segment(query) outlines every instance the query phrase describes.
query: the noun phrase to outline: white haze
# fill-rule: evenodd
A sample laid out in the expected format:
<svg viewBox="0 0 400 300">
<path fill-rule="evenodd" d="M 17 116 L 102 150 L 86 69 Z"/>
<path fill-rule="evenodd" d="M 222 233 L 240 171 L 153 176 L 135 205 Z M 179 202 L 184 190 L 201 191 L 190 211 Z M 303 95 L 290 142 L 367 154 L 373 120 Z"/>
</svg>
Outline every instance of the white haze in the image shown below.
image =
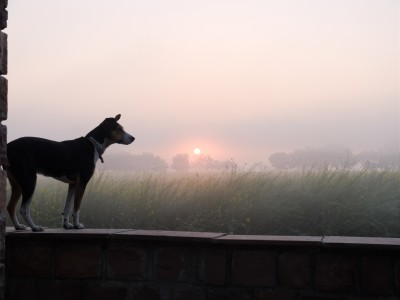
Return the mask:
<svg viewBox="0 0 400 300">
<path fill-rule="evenodd" d="M 399 1 L 391 0 L 279 0 L 217 0 L 213 1 L 159 0 L 78 1 L 30 0 L 9 1 L 8 41 L 9 45 L 9 116 L 7 122 L 9 140 L 29 135 L 59 140 L 70 139 L 84 135 L 106 117 L 122 114 L 121 124 L 137 138 L 130 147 L 116 146 L 113 151 L 150 152 L 169 160 L 177 153 L 190 153 L 197 147 L 215 159 L 233 159 L 240 163 L 251 163 L 268 160 L 269 155 L 277 151 L 289 151 L 310 146 L 343 145 L 356 151 L 390 149 L 399 152 L 400 129 L 399 76 Z"/>
</svg>

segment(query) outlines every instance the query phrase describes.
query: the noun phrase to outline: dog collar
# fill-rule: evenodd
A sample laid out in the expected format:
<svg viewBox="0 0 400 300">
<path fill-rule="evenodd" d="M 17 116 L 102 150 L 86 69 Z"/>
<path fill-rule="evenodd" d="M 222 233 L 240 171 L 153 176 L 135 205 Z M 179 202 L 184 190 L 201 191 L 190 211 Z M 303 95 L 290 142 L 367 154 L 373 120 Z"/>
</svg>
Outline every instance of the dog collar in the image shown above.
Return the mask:
<svg viewBox="0 0 400 300">
<path fill-rule="evenodd" d="M 99 157 L 100 161 L 101 159 L 101 163 L 104 163 L 104 159 L 103 159 L 102 155 L 104 152 L 97 141 L 92 137 L 88 137 L 88 140 L 94 145 L 95 151 L 98 153 Z"/>
</svg>

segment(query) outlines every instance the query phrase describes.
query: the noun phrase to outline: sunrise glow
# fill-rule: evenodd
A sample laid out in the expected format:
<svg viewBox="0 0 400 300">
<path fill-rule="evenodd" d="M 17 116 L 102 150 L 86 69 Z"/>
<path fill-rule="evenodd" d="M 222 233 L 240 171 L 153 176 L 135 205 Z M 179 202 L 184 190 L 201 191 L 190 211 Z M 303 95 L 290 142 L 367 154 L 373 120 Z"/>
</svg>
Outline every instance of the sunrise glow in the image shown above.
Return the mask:
<svg viewBox="0 0 400 300">
<path fill-rule="evenodd" d="M 194 154 L 196 155 L 200 155 L 201 153 L 201 149 L 199 148 L 195 148 L 193 151 Z"/>
</svg>

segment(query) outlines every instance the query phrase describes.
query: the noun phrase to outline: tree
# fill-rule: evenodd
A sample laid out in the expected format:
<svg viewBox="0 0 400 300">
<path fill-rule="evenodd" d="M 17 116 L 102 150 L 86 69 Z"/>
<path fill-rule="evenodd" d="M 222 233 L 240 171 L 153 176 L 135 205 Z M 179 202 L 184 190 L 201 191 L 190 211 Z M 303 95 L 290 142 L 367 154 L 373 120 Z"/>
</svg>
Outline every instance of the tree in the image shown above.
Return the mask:
<svg viewBox="0 0 400 300">
<path fill-rule="evenodd" d="M 144 170 L 159 171 L 163 171 L 167 170 L 168 166 L 168 164 L 161 158 L 151 153 L 142 153 L 141 155 L 137 155 L 135 159 L 135 164 L 133 167 L 134 170 L 141 170 L 146 171 Z"/>
<path fill-rule="evenodd" d="M 217 170 L 231 170 L 237 168 L 237 164 L 232 159 L 230 160 L 219 161 L 217 160 L 213 161 L 212 165 L 212 169 Z"/>
<path fill-rule="evenodd" d="M 173 157 L 172 162 L 171 168 L 177 171 L 186 171 L 188 170 L 190 165 L 189 162 L 189 155 L 185 153 L 181 153 L 183 154 L 177 154 L 177 155 Z"/>
<path fill-rule="evenodd" d="M 275 153 L 270 156 L 269 159 L 270 162 L 273 167 L 277 169 L 286 169 L 290 167 L 290 157 L 287 153 L 283 152 L 278 152 L 280 153 Z"/>
<path fill-rule="evenodd" d="M 233 169 L 237 167 L 237 164 L 232 160 L 227 160 L 223 161 L 215 160 L 209 155 L 203 155 L 203 154 L 198 156 L 196 160 L 192 163 L 191 167 L 195 169 L 195 170 L 208 171 L 221 171 L 229 169 Z"/>
<path fill-rule="evenodd" d="M 369 169 L 380 168 L 384 169 L 389 168 L 394 168 L 398 169 L 400 166 L 400 153 L 393 151 L 382 151 L 378 152 L 374 151 L 364 151 L 357 154 L 356 158 L 359 164 L 364 168 Z"/>
<path fill-rule="evenodd" d="M 301 149 L 288 153 L 281 152 L 273 154 L 269 158 L 271 165 L 277 169 L 298 169 L 307 168 L 322 169 L 327 167 L 330 168 L 351 168 L 356 164 L 355 157 L 350 149 L 340 146 L 326 146 L 321 148 L 309 148 Z"/>
<path fill-rule="evenodd" d="M 134 154 L 124 153 L 117 154 L 111 154 L 106 156 L 104 164 L 100 166 L 111 170 L 139 171 L 164 171 L 168 168 L 168 164 L 161 158 L 151 153 Z"/>
<path fill-rule="evenodd" d="M 291 161 L 291 167 L 296 168 L 309 168 L 322 169 L 327 167 L 332 168 L 349 168 L 353 167 L 355 163 L 353 154 L 351 150 L 347 148 L 342 146 L 329 145 L 319 148 L 307 148 L 294 151 L 295 152 L 290 153 Z"/>
<path fill-rule="evenodd" d="M 211 168 L 214 161 L 209 155 L 204 155 L 202 154 L 197 157 L 197 159 L 192 163 L 192 167 L 196 168 L 197 169 L 206 170 Z"/>
</svg>

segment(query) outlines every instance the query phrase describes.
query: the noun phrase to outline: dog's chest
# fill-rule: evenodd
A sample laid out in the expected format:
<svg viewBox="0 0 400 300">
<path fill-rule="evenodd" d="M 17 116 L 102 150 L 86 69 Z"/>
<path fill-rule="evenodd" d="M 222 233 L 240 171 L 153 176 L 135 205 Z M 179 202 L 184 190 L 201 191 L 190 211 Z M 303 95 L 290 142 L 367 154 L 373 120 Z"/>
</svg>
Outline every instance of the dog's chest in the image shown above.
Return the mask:
<svg viewBox="0 0 400 300">
<path fill-rule="evenodd" d="M 79 178 L 78 174 L 73 174 L 69 175 L 65 175 L 54 177 L 56 179 L 62 182 L 69 184 L 76 184 L 78 182 Z"/>
<path fill-rule="evenodd" d="M 96 148 L 94 151 L 93 162 L 95 166 L 100 156 L 98 152 L 97 153 Z"/>
</svg>

